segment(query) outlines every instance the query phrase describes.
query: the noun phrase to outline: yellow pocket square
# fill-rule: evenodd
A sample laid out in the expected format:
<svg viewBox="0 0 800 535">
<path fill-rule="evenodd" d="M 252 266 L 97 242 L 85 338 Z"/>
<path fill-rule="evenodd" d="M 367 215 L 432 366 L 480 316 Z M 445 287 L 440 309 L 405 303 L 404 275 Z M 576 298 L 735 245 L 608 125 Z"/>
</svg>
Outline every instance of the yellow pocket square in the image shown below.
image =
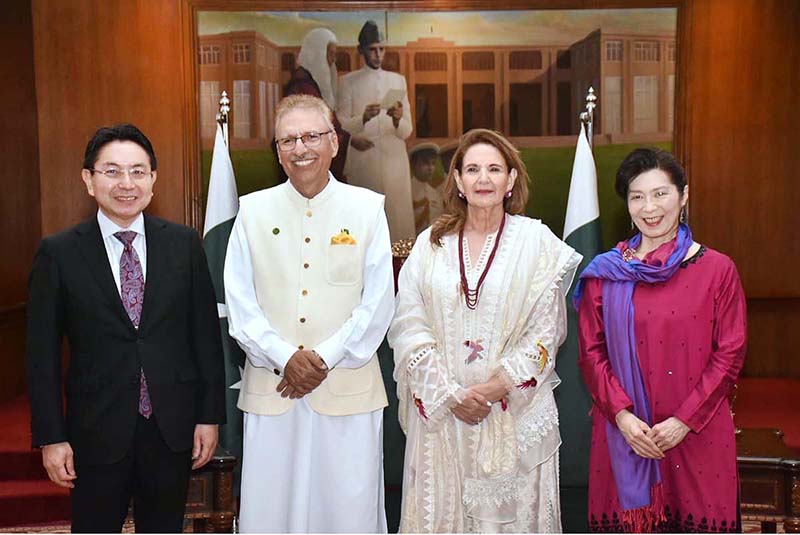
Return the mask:
<svg viewBox="0 0 800 535">
<path fill-rule="evenodd" d="M 331 237 L 330 244 L 333 245 L 354 245 L 358 242 L 351 236 L 348 229 L 342 229 L 339 233 Z"/>
</svg>

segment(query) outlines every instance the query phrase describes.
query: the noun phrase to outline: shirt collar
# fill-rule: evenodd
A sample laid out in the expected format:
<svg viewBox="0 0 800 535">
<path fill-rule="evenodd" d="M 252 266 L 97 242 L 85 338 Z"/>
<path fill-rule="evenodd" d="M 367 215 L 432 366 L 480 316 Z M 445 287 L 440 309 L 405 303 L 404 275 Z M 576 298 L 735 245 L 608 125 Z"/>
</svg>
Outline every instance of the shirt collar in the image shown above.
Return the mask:
<svg viewBox="0 0 800 535">
<path fill-rule="evenodd" d="M 328 173 L 328 182 L 324 188 L 317 195 L 310 199 L 307 198 L 298 191 L 288 179 L 285 184 L 287 194 L 291 201 L 302 206 L 317 206 L 322 203 L 330 197 L 339 185 L 339 183 L 330 171 Z"/>
<path fill-rule="evenodd" d="M 133 231 L 140 235 L 145 236 L 144 221 L 143 213 L 140 213 L 128 228 L 122 228 L 106 216 L 101 209 L 98 209 L 97 215 L 97 219 L 101 234 L 104 240 L 116 233 L 116 232 L 128 230 Z"/>
</svg>

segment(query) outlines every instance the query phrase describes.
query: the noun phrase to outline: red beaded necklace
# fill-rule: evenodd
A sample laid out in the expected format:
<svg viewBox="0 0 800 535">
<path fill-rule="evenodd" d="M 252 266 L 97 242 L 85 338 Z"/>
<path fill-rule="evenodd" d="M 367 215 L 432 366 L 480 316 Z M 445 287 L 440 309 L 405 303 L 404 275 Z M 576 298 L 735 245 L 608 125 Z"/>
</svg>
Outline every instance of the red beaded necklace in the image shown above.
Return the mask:
<svg viewBox="0 0 800 535">
<path fill-rule="evenodd" d="M 475 289 L 470 289 L 467 280 L 464 262 L 463 248 L 464 228 L 462 227 L 459 232 L 459 263 L 462 291 L 464 295 L 466 306 L 472 310 L 476 310 L 480 290 L 492 264 L 501 239 L 506 219 L 505 213 L 499 227 L 494 245 L 487 262 L 479 278 Z"/>
</svg>

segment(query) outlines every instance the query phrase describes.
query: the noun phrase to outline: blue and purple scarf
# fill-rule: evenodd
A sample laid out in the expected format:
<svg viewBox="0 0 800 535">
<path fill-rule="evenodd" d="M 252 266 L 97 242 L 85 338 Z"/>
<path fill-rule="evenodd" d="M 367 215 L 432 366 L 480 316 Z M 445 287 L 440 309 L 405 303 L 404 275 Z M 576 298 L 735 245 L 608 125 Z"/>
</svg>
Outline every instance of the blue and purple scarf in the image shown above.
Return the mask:
<svg viewBox="0 0 800 535">
<path fill-rule="evenodd" d="M 573 305 L 578 309 L 585 279 L 594 278 L 603 280 L 603 317 L 608 355 L 612 370 L 633 403 L 633 413 L 649 425 L 653 425 L 650 405 L 639 364 L 635 342 L 633 293 L 636 283 L 654 283 L 667 281 L 679 268 L 693 242 L 691 231 L 687 225 L 680 224 L 675 249 L 663 265 L 649 265 L 635 258 L 629 261 L 625 261 L 620 250 L 616 248 L 595 257 L 581 274 L 573 295 Z M 662 513 L 662 505 L 654 497 L 660 489 L 661 477 L 658 460 L 640 457 L 632 450 L 616 426 L 607 421 L 606 428 L 610 460 L 623 513 L 636 526 L 642 528 L 654 522 Z M 629 240 L 628 246 L 635 249 L 642 242 L 640 233 Z"/>
</svg>

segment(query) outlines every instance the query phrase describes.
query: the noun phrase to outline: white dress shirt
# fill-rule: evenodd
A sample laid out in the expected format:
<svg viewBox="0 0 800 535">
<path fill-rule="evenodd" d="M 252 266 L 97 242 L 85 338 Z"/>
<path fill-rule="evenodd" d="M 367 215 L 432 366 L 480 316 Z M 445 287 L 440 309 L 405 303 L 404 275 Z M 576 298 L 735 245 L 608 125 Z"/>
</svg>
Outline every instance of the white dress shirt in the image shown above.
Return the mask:
<svg viewBox="0 0 800 535">
<path fill-rule="evenodd" d="M 113 276 L 118 290 L 121 295 L 120 268 L 120 262 L 121 256 L 124 250 L 124 244 L 113 235 L 120 231 L 133 231 L 137 234 L 132 244 L 140 260 L 144 280 L 146 280 L 147 262 L 147 253 L 144 223 L 144 218 L 141 212 L 128 228 L 122 228 L 106 216 L 101 209 L 98 209 L 97 218 L 100 230 Z"/>
</svg>

